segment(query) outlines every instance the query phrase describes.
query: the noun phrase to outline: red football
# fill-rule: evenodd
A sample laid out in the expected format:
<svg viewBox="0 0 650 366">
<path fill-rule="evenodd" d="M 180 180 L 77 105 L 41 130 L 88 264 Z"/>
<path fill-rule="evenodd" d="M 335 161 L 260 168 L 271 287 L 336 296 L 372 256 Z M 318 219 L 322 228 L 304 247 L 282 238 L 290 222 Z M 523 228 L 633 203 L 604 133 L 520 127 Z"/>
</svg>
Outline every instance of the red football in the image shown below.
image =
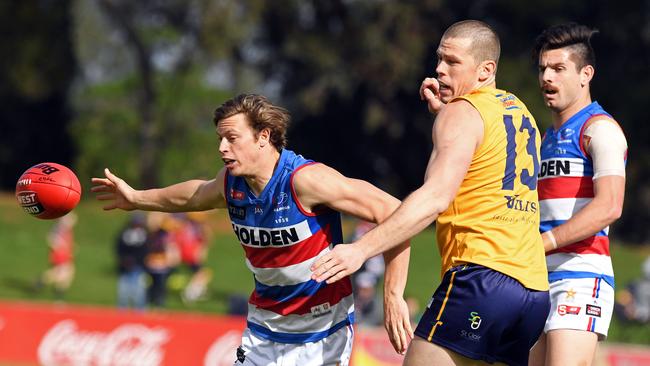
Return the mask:
<svg viewBox="0 0 650 366">
<path fill-rule="evenodd" d="M 79 202 L 81 195 L 81 186 L 79 181 L 73 171 L 62 165 L 55 163 L 48 162 L 38 164 L 30 168 L 22 174 L 17 183 L 15 192 L 19 205 L 28 213 L 40 219 L 52 219 L 60 217 L 71 211 Z"/>
</svg>

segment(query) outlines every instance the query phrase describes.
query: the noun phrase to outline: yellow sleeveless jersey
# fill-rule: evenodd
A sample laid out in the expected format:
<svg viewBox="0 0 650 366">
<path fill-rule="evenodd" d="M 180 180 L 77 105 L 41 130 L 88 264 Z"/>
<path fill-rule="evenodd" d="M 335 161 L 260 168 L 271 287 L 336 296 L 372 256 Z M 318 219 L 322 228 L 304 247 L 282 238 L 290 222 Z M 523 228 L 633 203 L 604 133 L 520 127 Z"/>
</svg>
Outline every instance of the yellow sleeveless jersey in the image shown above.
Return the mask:
<svg viewBox="0 0 650 366">
<path fill-rule="evenodd" d="M 446 211 L 438 217 L 436 227 L 438 245 L 442 260 L 442 272 L 463 263 L 475 263 L 492 269 L 514 278 L 527 288 L 535 290 L 548 290 L 548 281 L 544 250 L 539 230 L 540 216 L 537 189 L 537 176 L 539 169 L 540 136 L 536 123 L 524 104 L 515 96 L 505 91 L 492 88 L 483 88 L 453 99 L 469 101 L 479 112 L 484 122 L 483 142 L 474 154 L 471 164 L 455 198 Z"/>
</svg>

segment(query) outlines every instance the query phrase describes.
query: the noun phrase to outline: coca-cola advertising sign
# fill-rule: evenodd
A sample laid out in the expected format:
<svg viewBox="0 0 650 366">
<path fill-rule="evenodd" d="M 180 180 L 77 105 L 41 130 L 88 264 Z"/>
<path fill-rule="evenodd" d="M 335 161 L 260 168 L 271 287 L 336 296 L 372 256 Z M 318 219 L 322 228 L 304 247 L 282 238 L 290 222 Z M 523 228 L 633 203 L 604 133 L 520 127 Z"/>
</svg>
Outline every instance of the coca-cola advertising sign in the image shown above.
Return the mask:
<svg viewBox="0 0 650 366">
<path fill-rule="evenodd" d="M 245 320 L 237 317 L 226 317 L 181 313 L 143 313 L 89 307 L 0 302 L 0 361 L 35 364 L 47 366 L 153 366 L 180 365 L 231 366 L 236 358 L 236 349 L 239 345 L 241 334 L 245 326 Z"/>
<path fill-rule="evenodd" d="M 163 328 L 152 328 L 139 324 L 124 324 L 107 333 L 103 332 L 82 330 L 78 326 L 75 321 L 69 319 L 58 322 L 46 333 L 38 347 L 38 361 L 44 365 L 77 365 L 120 366 L 136 365 L 147 366 L 158 366 L 163 364 L 165 345 L 170 339 L 167 330 Z"/>
</svg>

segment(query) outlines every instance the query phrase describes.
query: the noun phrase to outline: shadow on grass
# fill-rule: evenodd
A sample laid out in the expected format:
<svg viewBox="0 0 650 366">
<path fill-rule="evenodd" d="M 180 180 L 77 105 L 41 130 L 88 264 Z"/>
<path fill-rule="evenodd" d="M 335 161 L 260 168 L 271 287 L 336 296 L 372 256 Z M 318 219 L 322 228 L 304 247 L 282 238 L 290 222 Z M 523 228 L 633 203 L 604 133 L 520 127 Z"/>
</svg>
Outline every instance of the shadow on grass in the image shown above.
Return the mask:
<svg viewBox="0 0 650 366">
<path fill-rule="evenodd" d="M 8 277 L 1 280 L 2 287 L 16 291 L 25 296 L 26 298 L 33 297 L 38 294 L 43 290 L 38 286 L 36 277 L 32 280 L 28 280 L 23 278 L 15 277 Z"/>
</svg>

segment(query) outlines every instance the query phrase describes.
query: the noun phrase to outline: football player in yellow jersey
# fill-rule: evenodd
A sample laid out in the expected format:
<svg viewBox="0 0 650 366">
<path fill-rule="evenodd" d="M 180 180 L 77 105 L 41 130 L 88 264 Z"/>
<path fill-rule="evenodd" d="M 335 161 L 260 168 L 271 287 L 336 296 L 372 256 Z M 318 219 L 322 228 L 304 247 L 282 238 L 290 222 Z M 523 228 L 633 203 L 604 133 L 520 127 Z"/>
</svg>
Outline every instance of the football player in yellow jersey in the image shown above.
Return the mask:
<svg viewBox="0 0 650 366">
<path fill-rule="evenodd" d="M 500 42 L 495 32 L 484 22 L 469 20 L 453 24 L 444 34 L 438 48 L 437 78 L 425 78 L 420 88 L 421 98 L 427 102 L 429 111 L 436 115 L 432 130 L 433 150 L 427 167 L 424 184 L 405 199 L 401 205 L 389 218 L 351 245 L 342 245 L 315 261 L 312 267 L 314 279 L 331 283 L 357 270 L 365 260 L 394 246 L 419 232 L 437 219 L 438 244 L 443 266 L 443 277 L 418 325 L 405 357 L 404 365 L 464 365 L 491 364 L 526 365 L 530 349 L 543 329 L 549 306 L 548 283 L 541 237 L 538 233 L 539 213 L 537 182 L 540 137 L 534 120 L 522 102 L 512 94 L 496 88 L 495 78 L 500 51 Z"/>
</svg>

